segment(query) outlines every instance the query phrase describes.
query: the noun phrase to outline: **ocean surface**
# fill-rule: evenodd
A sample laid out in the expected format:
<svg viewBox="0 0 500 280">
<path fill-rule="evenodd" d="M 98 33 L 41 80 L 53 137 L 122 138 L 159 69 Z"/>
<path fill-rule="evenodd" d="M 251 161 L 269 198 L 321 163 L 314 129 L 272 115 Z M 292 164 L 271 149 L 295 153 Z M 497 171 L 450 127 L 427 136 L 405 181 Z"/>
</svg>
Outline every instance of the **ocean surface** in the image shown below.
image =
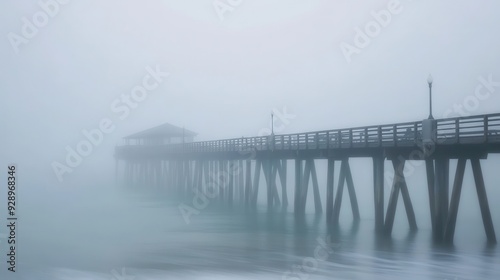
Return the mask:
<svg viewBox="0 0 500 280">
<path fill-rule="evenodd" d="M 108 192 L 68 192 L 41 199 L 21 197 L 18 232 L 17 273 L 7 273 L 4 260 L 1 266 L 0 279 L 35 279 L 39 280 L 90 279 L 124 280 L 157 279 L 418 279 L 500 279 L 500 251 L 497 246 L 487 246 L 484 228 L 467 226 L 467 222 L 459 222 L 454 246 L 446 247 L 433 244 L 430 226 L 420 222 L 418 231 L 411 233 L 405 219 L 397 219 L 392 238 L 378 237 L 374 232 L 373 219 L 363 219 L 358 223 L 353 223 L 349 211 L 343 210 L 340 227 L 327 227 L 324 215 L 307 214 L 299 220 L 290 212 L 268 214 L 264 207 L 255 213 L 249 213 L 237 203 L 232 210 L 220 207 L 212 200 L 209 206 L 191 215 L 187 224 L 180 211 L 178 202 L 169 201 L 160 195 L 116 191 Z M 2 255 L 6 244 L 1 243 Z"/>
</svg>

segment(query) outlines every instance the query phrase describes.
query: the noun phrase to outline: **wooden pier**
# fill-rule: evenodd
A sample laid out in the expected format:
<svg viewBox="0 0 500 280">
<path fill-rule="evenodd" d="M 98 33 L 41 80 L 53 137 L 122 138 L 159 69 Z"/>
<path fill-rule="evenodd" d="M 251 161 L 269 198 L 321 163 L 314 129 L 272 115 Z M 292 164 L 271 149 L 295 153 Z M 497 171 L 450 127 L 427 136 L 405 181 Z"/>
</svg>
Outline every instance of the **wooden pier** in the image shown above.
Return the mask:
<svg viewBox="0 0 500 280">
<path fill-rule="evenodd" d="M 326 187 L 326 218 L 328 223 L 338 223 L 344 189 L 348 192 L 354 220 L 359 220 L 360 215 L 353 178 L 349 162 L 350 158 L 371 158 L 373 163 L 373 184 L 375 227 L 377 231 L 389 235 L 392 231 L 398 200 L 401 193 L 411 231 L 416 230 L 417 226 L 414 210 L 403 171 L 407 160 L 420 160 L 425 162 L 432 227 L 435 239 L 442 242 L 453 242 L 456 222 L 465 170 L 468 162 L 472 168 L 485 231 L 489 242 L 496 243 L 496 237 L 493 225 L 481 167 L 481 160 L 487 160 L 490 153 L 500 153 L 500 113 L 476 116 L 442 119 L 429 119 L 414 122 L 289 134 L 195 142 L 169 143 L 158 141 L 143 141 L 129 142 L 116 147 L 115 157 L 125 180 L 139 186 L 150 186 L 190 197 L 199 192 L 230 206 L 237 202 L 249 208 L 256 208 L 261 179 L 264 175 L 268 210 L 286 209 L 289 204 L 287 194 L 287 174 L 290 161 L 294 164 L 294 188 L 293 209 L 298 216 L 305 213 L 307 197 L 311 185 L 316 214 L 323 211 L 316 164 L 323 160 L 327 162 Z M 391 161 L 394 174 L 390 196 L 386 209 L 384 201 L 384 165 L 386 160 Z M 449 200 L 449 172 L 451 158 L 458 162 L 452 187 L 452 194 Z M 334 169 L 336 165 L 341 169 L 335 191 Z"/>
</svg>

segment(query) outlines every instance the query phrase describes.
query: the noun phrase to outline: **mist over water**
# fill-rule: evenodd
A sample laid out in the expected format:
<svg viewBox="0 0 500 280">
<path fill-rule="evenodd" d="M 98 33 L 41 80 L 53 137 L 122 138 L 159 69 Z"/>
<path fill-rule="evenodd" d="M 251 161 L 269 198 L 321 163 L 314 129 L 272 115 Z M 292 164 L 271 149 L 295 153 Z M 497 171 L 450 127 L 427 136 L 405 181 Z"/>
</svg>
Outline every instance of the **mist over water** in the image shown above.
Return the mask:
<svg viewBox="0 0 500 280">
<path fill-rule="evenodd" d="M 287 189 L 289 205 L 286 211 L 267 214 L 265 180 L 261 175 L 257 212 L 248 212 L 238 201 L 232 210 L 218 205 L 217 199 L 211 199 L 208 207 L 190 216 L 188 224 L 179 209 L 181 202 L 191 206 L 194 193 L 180 200 L 165 192 L 153 193 L 149 185 L 126 186 L 123 159 L 117 166 L 116 147 L 124 143 L 124 137 L 167 123 L 197 133 L 193 141 L 200 141 L 287 134 L 419 121 L 433 115 L 435 119 L 500 113 L 500 38 L 498 34 L 500 1 L 440 0 L 376 0 L 372 1 L 328 0 L 195 0 L 88 0 L 84 1 L 36 0 L 28 1 L 0 1 L 0 252 L 0 280 L 49 280 L 98 279 L 117 280 L 172 279 L 499 279 L 500 247 L 488 245 L 470 163 L 466 166 L 453 247 L 433 243 L 425 164 L 407 160 L 405 174 L 419 230 L 411 233 L 400 195 L 391 238 L 375 235 L 373 166 L 370 158 L 349 159 L 362 221 L 353 224 L 348 192 L 344 189 L 339 228 L 326 224 L 325 215 L 315 216 L 313 189 L 309 188 L 305 217 L 299 219 L 293 214 L 294 163 L 288 162 Z M 492 221 L 500 239 L 500 156 L 497 152 L 481 160 Z M 16 274 L 7 271 L 8 197 L 6 166 L 16 165 L 16 261 Z M 326 207 L 326 160 L 315 160 L 323 213 Z M 386 211 L 392 186 L 392 162 L 385 160 L 384 197 Z M 492 136 L 500 135 L 500 119 L 489 121 Z M 450 197 L 457 162 L 450 160 Z M 336 163 L 334 180 L 336 193 L 340 164 Z M 164 189 L 177 187 L 163 184 Z"/>
<path fill-rule="evenodd" d="M 500 253 L 496 246 L 487 246 L 483 228 L 467 226 L 471 221 L 468 215 L 459 216 L 455 246 L 449 247 L 433 244 L 430 226 L 420 213 L 425 211 L 420 203 L 415 203 L 419 231 L 410 233 L 403 208 L 399 207 L 392 239 L 375 235 L 373 221 L 371 208 L 360 204 L 363 219 L 358 223 L 353 223 L 349 204 L 346 199 L 341 210 L 340 227 L 326 226 L 324 215 L 316 215 L 310 210 L 303 219 L 295 217 L 291 210 L 268 214 L 264 203 L 256 212 L 248 211 L 236 204 L 232 210 L 221 206 L 213 199 L 209 207 L 190 217 L 187 225 L 179 209 L 180 201 L 144 190 L 129 191 L 103 186 L 93 186 L 88 188 L 68 191 L 63 195 L 47 195 L 40 200 L 27 197 L 21 200 L 24 205 L 19 223 L 18 277 L 9 279 L 257 279 L 493 279 L 500 274 Z M 328 248 L 326 259 L 314 258 L 318 248 Z"/>
</svg>

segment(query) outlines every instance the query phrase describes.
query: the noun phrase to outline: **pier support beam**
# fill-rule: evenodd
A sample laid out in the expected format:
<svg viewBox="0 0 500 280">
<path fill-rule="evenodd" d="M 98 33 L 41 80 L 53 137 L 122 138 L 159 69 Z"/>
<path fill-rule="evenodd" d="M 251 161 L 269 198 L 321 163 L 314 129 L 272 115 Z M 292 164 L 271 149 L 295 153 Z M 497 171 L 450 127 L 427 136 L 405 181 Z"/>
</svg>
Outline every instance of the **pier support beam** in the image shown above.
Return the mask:
<svg viewBox="0 0 500 280">
<path fill-rule="evenodd" d="M 272 167 L 271 170 L 271 178 L 270 176 L 271 184 L 271 188 L 273 195 L 273 202 L 276 207 L 280 207 L 281 206 L 281 202 L 277 186 L 277 180 L 278 171 L 280 168 L 280 161 L 278 160 L 271 160 Z"/>
<path fill-rule="evenodd" d="M 284 159 L 280 161 L 279 175 L 280 181 L 282 188 L 282 208 L 285 209 L 288 207 L 288 203 L 287 186 L 287 161 L 288 160 Z"/>
<path fill-rule="evenodd" d="M 302 183 L 302 159 L 296 157 L 295 162 L 295 180 L 294 201 L 294 212 L 295 214 L 299 214 L 301 209 L 300 204 L 301 199 Z"/>
<path fill-rule="evenodd" d="M 443 158 L 437 158 L 435 161 L 435 169 L 434 200 L 434 209 L 435 213 L 434 226 L 434 235 L 436 241 L 443 241 L 444 235 L 445 224 L 447 220 L 448 215 L 449 195 L 449 159 Z"/>
<path fill-rule="evenodd" d="M 226 161 L 221 160 L 217 162 L 218 167 L 218 173 L 216 170 L 214 178 L 216 178 L 216 181 L 219 186 L 219 194 L 218 198 L 219 202 L 223 205 L 226 191 L 225 193 L 225 187 L 227 184 L 226 180 L 228 179 L 227 177 L 227 173 L 225 173 L 226 168 Z"/>
<path fill-rule="evenodd" d="M 244 177 L 244 173 L 243 160 L 238 160 L 238 184 L 237 182 L 238 188 L 238 198 L 240 203 L 245 203 L 246 206 L 245 196 Z"/>
<path fill-rule="evenodd" d="M 257 203 L 259 187 L 260 179 L 260 175 L 262 167 L 262 163 L 260 160 L 256 160 L 254 172 L 254 174 L 252 200 L 252 204 L 253 208 L 256 208 L 257 207 Z"/>
<path fill-rule="evenodd" d="M 300 208 L 301 214 L 304 214 L 305 212 L 306 205 L 309 186 L 309 181 L 311 178 L 312 182 L 313 193 L 314 197 L 315 211 L 317 214 L 322 213 L 322 208 L 320 196 L 317 176 L 314 159 L 308 159 L 305 161 L 304 172 L 302 178 L 302 186 L 300 202 Z"/>
<path fill-rule="evenodd" d="M 186 160 L 184 164 L 185 172 L 184 171 L 185 175 L 184 179 L 185 181 L 186 195 L 188 198 L 191 194 L 193 189 L 192 170 L 191 162 L 190 160 Z"/>
<path fill-rule="evenodd" d="M 444 209 L 442 203 L 447 205 L 448 201 L 444 202 L 444 198 L 436 196 L 436 205 L 440 206 L 436 215 L 436 222 L 434 234 L 436 241 L 443 241 L 447 243 L 453 243 L 453 242 L 460 199 L 467 158 L 460 158 L 458 161 L 449 209 L 446 209 L 446 220 L 445 224 L 437 224 L 444 221 L 442 219 Z M 478 158 L 470 159 L 480 207 L 483 222 L 488 242 L 495 244 L 497 242 L 488 201 L 482 172 L 480 162 Z M 435 193 L 440 193 L 441 190 L 437 189 Z M 440 180 L 445 180 L 441 178 Z"/>
<path fill-rule="evenodd" d="M 484 180 L 479 159 L 475 158 L 470 160 L 471 161 L 477 193 L 479 201 L 483 222 L 486 233 L 488 240 L 488 242 L 496 244 L 497 242 L 493 224 L 488 202 L 485 186 Z"/>
<path fill-rule="evenodd" d="M 236 164 L 235 161 L 232 160 L 228 161 L 227 170 L 227 171 L 229 178 L 229 180 L 228 185 L 229 183 L 227 198 L 227 200 L 229 207 L 232 207 L 233 205 L 234 189 L 235 180 L 236 176 L 235 167 Z"/>
<path fill-rule="evenodd" d="M 385 231 L 387 235 L 390 235 L 392 232 L 396 210 L 397 203 L 400 190 L 402 195 L 409 224 L 411 230 L 416 230 L 417 228 L 416 220 L 415 215 L 409 194 L 404 174 L 405 159 L 400 157 L 398 158 L 392 159 L 393 166 L 395 174 L 394 175 L 393 184 L 390 197 L 385 220 Z"/>
<path fill-rule="evenodd" d="M 333 196 L 334 189 L 334 168 L 335 162 L 333 158 L 329 158 L 328 160 L 327 173 L 326 200 L 326 218 L 327 224 L 332 223 L 333 205 L 334 194 Z"/>
<path fill-rule="evenodd" d="M 210 181 L 209 182 L 210 177 L 210 173 L 209 175 L 210 170 L 210 166 L 209 161 L 203 161 L 203 177 L 204 183 L 202 186 L 203 191 L 206 192 L 208 188 Z"/>
<path fill-rule="evenodd" d="M 449 213 L 446 224 L 444 234 L 444 241 L 450 243 L 454 242 L 453 241 L 457 217 L 463 181 L 464 174 L 466 163 L 466 159 L 459 159 L 457 165 L 457 169 L 455 174 L 455 178 L 453 187 L 451 200 L 450 205 Z"/>
<path fill-rule="evenodd" d="M 348 161 L 345 162 L 346 166 L 346 181 L 350 199 L 352 212 L 354 221 L 359 221 L 360 219 L 359 207 L 358 205 L 356 193 L 354 187 L 352 175 L 350 166 Z"/>
<path fill-rule="evenodd" d="M 352 212 L 354 221 L 360 221 L 359 207 L 357 202 L 357 198 L 355 192 L 352 176 L 349 164 L 348 159 L 343 159 L 341 163 L 339 178 L 339 184 L 338 182 L 337 192 L 334 203 L 332 217 L 332 221 L 334 224 L 338 224 L 339 220 L 341 206 L 342 202 L 344 183 L 347 183 L 347 186 L 350 198 Z"/>
<path fill-rule="evenodd" d="M 263 166 L 264 173 L 267 189 L 267 203 L 268 211 L 272 210 L 274 203 L 273 205 L 274 197 L 275 178 L 273 175 L 275 174 L 273 169 L 273 160 L 267 160 L 265 161 L 264 161 L 262 166 Z"/>
<path fill-rule="evenodd" d="M 204 162 L 201 160 L 200 160 L 196 162 L 197 168 L 196 166 L 197 172 L 195 176 L 196 176 L 196 188 L 199 190 L 197 191 L 202 191 L 203 189 L 203 174 Z"/>
<path fill-rule="evenodd" d="M 313 186 L 314 200 L 315 206 L 315 210 L 316 214 L 318 214 L 322 213 L 322 205 L 320 195 L 318 182 L 316 169 L 314 160 L 312 158 L 311 161 L 311 174 Z"/>
<path fill-rule="evenodd" d="M 375 217 L 375 228 L 377 232 L 382 232 L 384 227 L 384 164 L 385 160 L 383 156 L 381 155 L 373 158 L 373 166 L 374 174 L 373 172 L 374 184 L 374 199 L 375 211 L 374 209 Z"/>
<path fill-rule="evenodd" d="M 245 189 L 244 193 L 245 205 L 246 207 L 250 206 L 250 203 L 252 200 L 251 196 L 252 192 L 252 185 L 251 174 L 252 176 L 251 169 L 251 164 L 252 164 L 251 160 L 246 160 L 245 163 L 246 168 L 245 181 Z"/>
<path fill-rule="evenodd" d="M 300 196 L 300 214 L 305 214 L 305 210 L 306 206 L 307 196 L 311 171 L 311 166 L 309 160 L 306 160 L 305 162 L 302 180 Z"/>
<path fill-rule="evenodd" d="M 435 176 L 434 163 L 432 159 L 426 159 L 425 162 L 426 166 L 427 182 L 428 190 L 429 202 L 431 221 L 433 233 L 434 232 L 436 231 L 435 226 L 436 213 L 435 206 L 436 208 L 435 201 Z"/>
</svg>

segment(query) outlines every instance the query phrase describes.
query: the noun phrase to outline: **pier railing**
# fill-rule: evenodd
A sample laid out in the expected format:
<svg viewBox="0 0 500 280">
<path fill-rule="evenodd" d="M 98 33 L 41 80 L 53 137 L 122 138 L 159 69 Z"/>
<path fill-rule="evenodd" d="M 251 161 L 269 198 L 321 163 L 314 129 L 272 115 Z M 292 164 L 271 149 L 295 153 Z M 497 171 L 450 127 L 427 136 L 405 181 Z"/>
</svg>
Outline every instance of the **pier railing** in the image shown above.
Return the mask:
<svg viewBox="0 0 500 280">
<path fill-rule="evenodd" d="M 360 148 L 367 147 L 398 147 L 419 145 L 422 141 L 422 121 L 402 123 L 330 130 L 300 133 L 236 138 L 176 144 L 158 145 L 162 147 L 162 151 L 174 153 L 230 152 L 250 149 L 263 151 L 268 150 L 299 150 L 322 149 Z M 475 116 L 440 119 L 436 120 L 436 130 L 434 134 L 439 145 L 464 144 L 500 143 L 500 113 Z M 123 151 L 138 145 L 122 145 L 117 147 L 117 152 Z M 156 145 L 146 145 L 150 147 Z"/>
</svg>

